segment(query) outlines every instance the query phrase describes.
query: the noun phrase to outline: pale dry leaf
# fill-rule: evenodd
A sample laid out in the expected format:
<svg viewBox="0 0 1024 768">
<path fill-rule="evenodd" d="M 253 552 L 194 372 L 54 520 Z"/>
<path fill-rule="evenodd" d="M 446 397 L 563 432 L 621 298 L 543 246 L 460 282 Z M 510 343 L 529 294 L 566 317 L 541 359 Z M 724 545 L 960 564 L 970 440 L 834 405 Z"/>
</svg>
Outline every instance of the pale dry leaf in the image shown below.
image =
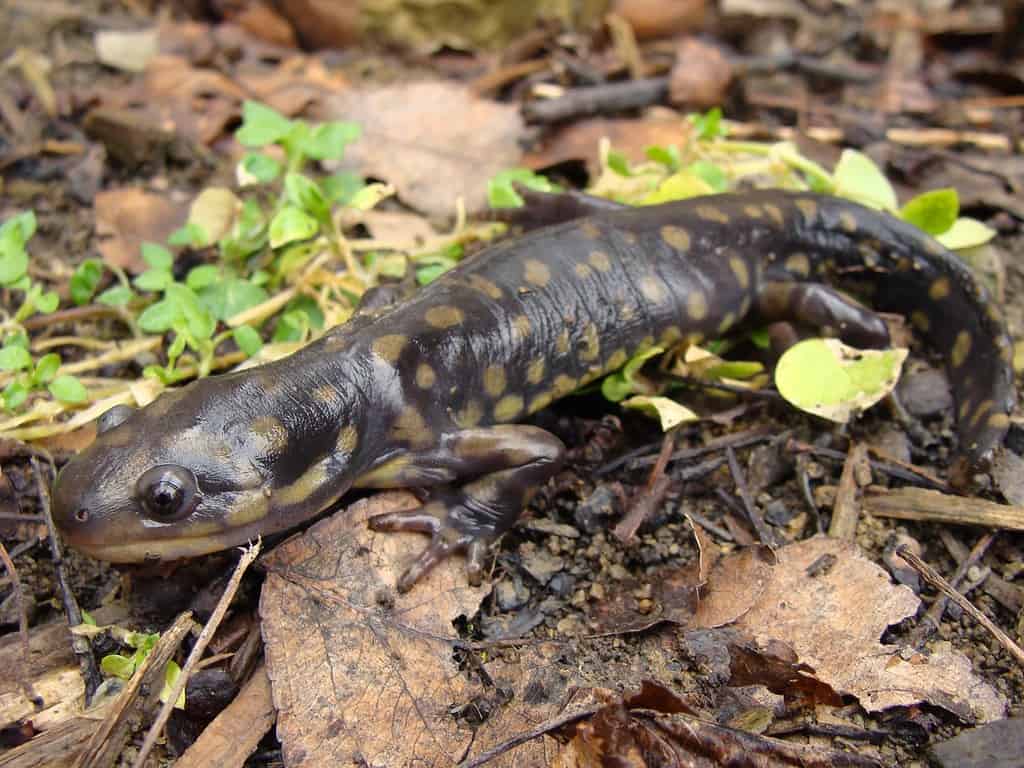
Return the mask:
<svg viewBox="0 0 1024 768">
<path fill-rule="evenodd" d="M 113 68 L 135 73 L 143 72 L 151 59 L 156 55 L 159 49 L 158 40 L 159 36 L 156 28 L 133 31 L 103 30 L 95 32 L 94 41 L 98 59 L 104 64 Z"/>
<path fill-rule="evenodd" d="M 520 140 L 524 133 L 524 126 L 517 107 L 478 98 L 465 86 L 439 82 L 422 82 L 371 89 L 351 90 L 338 94 L 329 105 L 332 119 L 348 120 L 361 124 L 364 138 L 347 148 L 345 164 L 353 166 L 363 175 L 381 179 L 395 186 L 400 197 L 411 206 L 430 215 L 452 216 L 457 198 L 463 198 L 470 213 L 485 208 L 487 181 L 499 171 L 519 164 L 521 159 Z"/>
<path fill-rule="evenodd" d="M 288 541 L 263 560 L 269 571 L 260 602 L 268 670 L 279 715 L 278 732 L 288 766 L 385 765 L 450 766 L 556 715 L 568 698 L 567 688 L 574 679 L 557 665 L 558 647 L 531 646 L 510 661 L 488 654 L 485 674 L 477 673 L 473 664 L 459 664 L 453 620 L 475 614 L 488 589 L 467 585 L 462 557 L 441 564 L 407 594 L 397 594 L 392 585 L 427 540 L 420 534 L 376 534 L 365 524 L 370 515 L 417 506 L 418 502 L 409 493 L 393 492 L 359 501 Z M 497 766 L 546 766 L 543 743 L 535 740 L 491 764 Z"/>
<path fill-rule="evenodd" d="M 812 667 L 816 677 L 837 691 L 857 697 L 869 712 L 896 706 L 909 706 L 924 701 L 944 708 L 967 720 L 990 721 L 1001 716 L 1006 706 L 997 692 L 970 671 L 970 662 L 959 652 L 939 646 L 930 657 L 919 656 L 904 661 L 897 646 L 880 644 L 879 639 L 886 628 L 916 614 L 921 601 L 907 587 L 892 584 L 886 572 L 863 556 L 855 544 L 818 536 L 777 550 L 778 562 L 759 602 L 734 625 L 764 642 L 775 640 L 785 642 L 796 651 L 799 661 Z"/>
<path fill-rule="evenodd" d="M 142 272 L 147 266 L 142 260 L 140 250 L 143 242 L 165 243 L 170 235 L 185 223 L 188 213 L 187 205 L 174 202 L 163 196 L 151 193 L 135 187 L 123 187 L 104 191 L 98 194 L 94 201 L 94 213 L 99 243 L 98 247 L 106 263 L 133 273 Z"/>
</svg>

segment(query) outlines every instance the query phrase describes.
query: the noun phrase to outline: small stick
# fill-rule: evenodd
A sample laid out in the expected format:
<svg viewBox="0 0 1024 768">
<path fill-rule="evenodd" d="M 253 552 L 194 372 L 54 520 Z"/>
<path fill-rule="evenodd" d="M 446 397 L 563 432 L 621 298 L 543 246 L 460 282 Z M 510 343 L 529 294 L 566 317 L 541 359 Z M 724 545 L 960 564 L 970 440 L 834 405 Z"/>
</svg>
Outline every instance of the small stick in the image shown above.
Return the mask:
<svg viewBox="0 0 1024 768">
<path fill-rule="evenodd" d="M 682 461 L 697 458 L 729 447 L 737 449 L 767 441 L 772 439 L 771 427 L 766 425 L 748 430 L 727 435 L 708 441 L 704 446 L 676 451 L 670 457 L 671 462 Z M 640 468 L 654 463 L 655 459 L 651 457 L 643 457 L 635 460 L 630 464 L 631 468 Z"/>
<path fill-rule="evenodd" d="M 966 598 L 953 588 L 949 584 L 937 571 L 915 554 L 909 551 L 905 544 L 897 548 L 896 553 L 918 572 L 925 581 L 955 602 L 967 613 L 992 634 L 995 639 L 1024 667 L 1024 650 L 1019 646 Z"/>
<path fill-rule="evenodd" d="M 897 461 L 887 456 L 885 460 L 868 460 L 872 470 L 882 472 L 890 477 L 933 489 L 939 491 L 948 492 L 952 490 L 951 486 L 922 469 L 910 464 Z M 818 447 L 795 439 L 787 442 L 787 450 L 797 453 L 806 453 L 818 457 L 842 461 L 846 460 L 846 454 L 841 451 Z M 881 456 L 877 450 L 869 449 L 875 454 Z"/>
<path fill-rule="evenodd" d="M 664 475 L 674 444 L 675 430 L 669 430 L 663 437 L 662 445 L 656 462 L 649 474 L 645 489 L 640 497 L 636 499 L 627 513 L 613 529 L 613 533 L 621 542 L 626 543 L 632 540 L 637 530 L 661 500 L 668 489 L 670 479 Z"/>
<path fill-rule="evenodd" d="M 577 88 L 566 91 L 563 96 L 551 100 L 529 102 L 523 105 L 522 112 L 527 123 L 555 123 L 573 118 L 604 114 L 646 107 L 662 101 L 668 93 L 668 77 L 652 78 Z"/>
<path fill-rule="evenodd" d="M 913 647 L 920 647 L 929 636 L 938 629 L 947 606 L 949 598 L 944 594 L 937 597 L 922 618 L 917 628 L 912 632 L 908 641 Z M 981 536 L 968 555 L 960 561 L 956 570 L 950 580 L 950 585 L 956 589 L 965 577 L 970 567 L 980 561 L 996 537 L 997 532 L 991 531 Z"/>
<path fill-rule="evenodd" d="M 961 497 L 921 488 L 902 488 L 895 490 L 885 490 L 869 487 L 863 499 L 864 510 L 876 516 L 900 519 L 974 525 L 990 528 L 999 528 L 1016 531 L 1024 531 L 1024 507 L 994 503 L 982 499 Z"/>
<path fill-rule="evenodd" d="M 851 541 L 855 538 L 857 525 L 860 515 L 860 507 L 857 503 L 858 487 L 856 476 L 858 467 L 867 463 L 867 447 L 862 443 L 856 443 L 847 455 L 841 475 L 828 533 L 830 537 Z"/>
<path fill-rule="evenodd" d="M 24 595 L 23 586 L 12 559 L 4 545 L 0 541 L 0 559 L 3 563 L 9 575 L 18 609 L 19 618 L 18 627 L 19 638 L 23 648 L 23 664 L 18 665 L 16 675 L 28 701 L 36 702 L 39 700 L 28 679 L 28 661 L 31 657 L 30 639 L 28 632 L 28 620 L 24 602 Z"/>
<path fill-rule="evenodd" d="M 735 483 L 738 494 L 743 503 L 746 516 L 755 529 L 761 542 L 769 546 L 775 546 L 776 540 L 771 529 L 766 525 L 762 516 L 751 498 L 745 475 L 740 467 L 733 448 L 729 446 L 726 451 L 729 467 Z"/>
<path fill-rule="evenodd" d="M 174 686 L 148 733 L 133 764 L 133 768 L 143 768 L 150 752 L 174 709 L 174 705 L 187 683 L 190 674 L 199 662 L 205 649 L 219 626 L 240 584 L 242 578 L 247 569 L 260 552 L 261 544 L 258 540 L 245 550 L 210 618 L 202 630 L 186 661 Z"/>
<path fill-rule="evenodd" d="M 560 716 L 546 721 L 532 729 L 511 738 L 480 754 L 471 760 L 460 763 L 458 768 L 479 768 L 524 743 L 547 734 L 560 728 L 592 716 L 602 709 L 604 705 L 599 706 L 593 706 L 575 713 Z"/>
</svg>

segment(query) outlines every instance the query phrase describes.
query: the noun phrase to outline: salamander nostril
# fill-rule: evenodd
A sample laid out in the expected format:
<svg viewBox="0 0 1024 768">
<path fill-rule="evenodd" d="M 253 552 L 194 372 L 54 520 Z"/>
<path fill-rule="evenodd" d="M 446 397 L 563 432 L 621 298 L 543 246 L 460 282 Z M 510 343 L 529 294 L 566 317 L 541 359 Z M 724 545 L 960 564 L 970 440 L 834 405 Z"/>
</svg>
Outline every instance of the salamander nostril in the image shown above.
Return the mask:
<svg viewBox="0 0 1024 768">
<path fill-rule="evenodd" d="M 75 513 L 75 519 L 79 522 L 84 523 L 88 521 L 90 517 L 90 513 L 85 508 L 79 508 Z"/>
</svg>

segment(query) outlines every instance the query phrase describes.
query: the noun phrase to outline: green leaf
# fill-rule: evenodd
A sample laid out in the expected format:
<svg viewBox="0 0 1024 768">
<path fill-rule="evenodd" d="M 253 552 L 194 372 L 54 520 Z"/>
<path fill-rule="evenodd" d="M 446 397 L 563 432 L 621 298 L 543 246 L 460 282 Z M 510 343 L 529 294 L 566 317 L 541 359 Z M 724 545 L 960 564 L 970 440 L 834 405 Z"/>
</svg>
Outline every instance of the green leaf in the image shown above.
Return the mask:
<svg viewBox="0 0 1024 768">
<path fill-rule="evenodd" d="M 621 406 L 638 410 L 659 419 L 662 430 L 667 431 L 684 422 L 698 420 L 698 415 L 688 408 L 669 398 L 660 396 L 635 396 L 622 402 Z"/>
<path fill-rule="evenodd" d="M 103 264 L 97 259 L 85 259 L 76 268 L 70 280 L 70 295 L 74 303 L 79 306 L 89 303 L 94 295 L 103 274 Z"/>
<path fill-rule="evenodd" d="M 133 281 L 134 286 L 142 291 L 153 292 L 159 292 L 165 290 L 174 280 L 173 274 L 167 268 L 151 268 L 136 277 Z"/>
<path fill-rule="evenodd" d="M 524 201 L 514 189 L 513 184 L 517 183 L 537 191 L 548 192 L 557 191 L 558 187 L 554 185 L 545 177 L 537 174 L 527 168 L 514 168 L 501 171 L 488 181 L 488 203 L 493 208 L 521 207 Z"/>
<path fill-rule="evenodd" d="M 710 140 L 726 134 L 722 121 L 722 112 L 719 107 L 715 107 L 702 114 L 689 115 L 690 119 L 699 139 Z"/>
<path fill-rule="evenodd" d="M 168 271 L 172 270 L 174 259 L 173 254 L 164 247 L 158 244 L 150 242 L 144 242 L 141 247 L 141 253 L 143 261 L 152 269 L 162 269 Z"/>
<path fill-rule="evenodd" d="M 712 380 L 730 379 L 739 380 L 746 380 L 764 371 L 764 367 L 760 362 L 752 361 L 726 361 L 709 368 L 703 373 L 705 377 Z"/>
<path fill-rule="evenodd" d="M 26 275 L 29 260 L 26 252 L 22 247 L 16 248 L 0 248 L 0 285 L 10 286 Z"/>
<path fill-rule="evenodd" d="M 82 624 L 90 626 L 97 626 L 97 622 L 90 612 L 83 609 L 81 612 L 82 618 Z"/>
<path fill-rule="evenodd" d="M 270 183 L 278 177 L 282 170 L 282 165 L 275 159 L 263 153 L 250 153 L 245 155 L 239 165 L 241 170 L 240 178 L 240 185 L 245 186 L 245 182 L 241 177 L 244 176 L 254 180 L 259 183 L 264 184 Z"/>
<path fill-rule="evenodd" d="M 646 148 L 645 153 L 648 159 L 665 166 L 669 170 L 673 172 L 679 170 L 681 162 L 679 150 L 674 144 L 666 147 L 658 146 L 651 146 Z"/>
<path fill-rule="evenodd" d="M 897 198 L 892 186 L 880 169 L 869 157 L 855 150 L 845 149 L 842 154 L 833 174 L 836 195 L 856 201 L 873 208 L 894 211 L 898 208 Z"/>
<path fill-rule="evenodd" d="M 362 177 L 354 173 L 346 171 L 340 171 L 320 181 L 324 197 L 329 203 L 343 205 L 348 203 L 366 184 Z"/>
<path fill-rule="evenodd" d="M 608 168 L 621 176 L 628 177 L 632 175 L 628 160 L 624 154 L 615 150 L 608 150 L 606 157 L 606 163 Z"/>
<path fill-rule="evenodd" d="M 310 157 L 318 160 L 331 159 L 340 159 L 343 155 L 347 145 L 359 139 L 361 135 L 361 128 L 357 123 L 336 121 L 318 125 L 314 127 L 302 145 L 303 152 Z"/>
<path fill-rule="evenodd" d="M 29 390 L 24 381 L 19 378 L 9 383 L 3 392 L 4 407 L 9 410 L 13 410 L 21 406 L 28 399 Z"/>
<path fill-rule="evenodd" d="M 763 350 L 769 349 L 771 345 L 770 334 L 766 328 L 761 328 L 751 331 L 749 334 L 749 338 L 756 347 Z"/>
<path fill-rule="evenodd" d="M 37 362 L 34 370 L 32 376 L 33 383 L 37 385 L 45 384 L 51 381 L 54 377 L 61 364 L 60 354 L 50 353 L 45 355 Z"/>
<path fill-rule="evenodd" d="M 182 309 L 178 303 L 168 298 L 165 298 L 149 306 L 139 315 L 138 322 L 140 329 L 148 333 L 164 333 L 171 329 L 177 320 L 182 319 Z"/>
<path fill-rule="evenodd" d="M 201 265 L 191 269 L 186 278 L 186 285 L 194 291 L 199 291 L 208 286 L 212 285 L 221 279 L 221 269 L 215 265 Z"/>
<path fill-rule="evenodd" d="M 197 222 L 192 221 L 185 224 L 170 235 L 168 239 L 168 244 L 177 247 L 202 248 L 209 244 L 209 238 L 203 226 Z"/>
<path fill-rule="evenodd" d="M 69 375 L 62 375 L 57 377 L 50 382 L 48 389 L 53 396 L 58 400 L 64 403 L 71 404 L 79 404 L 88 401 L 88 393 L 85 387 L 76 377 Z"/>
<path fill-rule="evenodd" d="M 775 382 L 780 394 L 789 402 L 802 410 L 844 424 L 854 414 L 866 409 L 880 400 L 894 388 L 903 362 L 907 355 L 907 349 L 877 350 L 856 350 L 835 339 L 810 339 L 798 343 L 785 352 L 779 360 L 775 373 Z"/>
<path fill-rule="evenodd" d="M 937 235 L 948 231 L 956 221 L 959 211 L 959 202 L 956 190 L 951 188 L 945 188 L 927 192 L 917 196 L 906 203 L 900 211 L 900 216 L 906 221 L 916 226 L 931 235 Z"/>
<path fill-rule="evenodd" d="M 250 357 L 256 354 L 262 349 L 263 343 L 259 334 L 255 329 L 248 325 L 241 325 L 233 331 L 233 337 L 240 350 Z"/>
<path fill-rule="evenodd" d="M 216 282 L 198 291 L 199 298 L 203 305 L 219 320 L 226 320 L 238 313 L 244 311 L 260 304 L 268 298 L 268 294 L 264 289 L 245 280 L 238 278 L 230 278 Z"/>
<path fill-rule="evenodd" d="M 727 191 L 729 187 L 729 181 L 727 175 L 718 165 L 705 161 L 698 161 L 691 164 L 687 170 L 691 173 L 705 181 L 713 191 L 719 193 Z"/>
<path fill-rule="evenodd" d="M 280 317 L 274 331 L 272 339 L 275 342 L 301 341 L 309 327 L 309 321 L 307 315 L 300 311 L 284 312 Z"/>
<path fill-rule="evenodd" d="M 181 674 L 181 668 L 175 661 L 169 660 L 165 668 L 164 683 L 160 695 L 160 701 L 165 704 L 170 696 Z M 185 707 L 185 689 L 183 688 L 174 704 L 174 708 L 183 710 Z"/>
<path fill-rule="evenodd" d="M 313 217 L 293 205 L 285 205 L 271 220 L 269 228 L 269 239 L 271 247 L 275 249 L 292 242 L 309 239 L 316 235 L 319 230 L 319 224 Z"/>
<path fill-rule="evenodd" d="M 252 101 L 245 101 L 243 105 L 243 120 L 242 124 L 235 134 L 235 138 L 245 147 L 262 147 L 278 142 L 292 132 L 293 122 L 268 106 Z"/>
<path fill-rule="evenodd" d="M 349 206 L 358 210 L 369 210 L 373 208 L 382 200 L 394 193 L 394 188 L 386 184 L 374 183 L 366 185 L 357 192 L 349 202 Z"/>
<path fill-rule="evenodd" d="M 135 296 L 134 292 L 128 287 L 120 284 L 118 284 L 102 292 L 97 298 L 97 302 L 107 306 L 118 307 L 127 305 Z"/>
<path fill-rule="evenodd" d="M 32 364 L 32 359 L 31 355 L 27 349 L 19 345 L 13 345 L 8 343 L 4 347 L 0 348 L 0 371 L 15 371 L 29 368 Z"/>
<path fill-rule="evenodd" d="M 663 180 L 654 191 L 649 194 L 641 201 L 641 205 L 656 205 L 668 202 L 712 194 L 714 190 L 705 180 L 688 170 L 684 170 L 670 176 Z"/>
<path fill-rule="evenodd" d="M 626 362 L 622 369 L 604 378 L 601 385 L 602 395 L 611 402 L 619 402 L 634 392 L 634 378 L 646 361 L 663 353 L 665 348 L 655 346 L 641 352 Z"/>
<path fill-rule="evenodd" d="M 330 212 L 328 204 L 322 192 L 316 182 L 301 174 L 295 173 L 288 173 L 285 178 L 285 188 L 288 199 L 291 203 L 314 216 L 320 223 L 329 221 Z"/>
<path fill-rule="evenodd" d="M 964 217 L 956 220 L 949 230 L 939 235 L 935 239 L 945 247 L 954 250 L 958 250 L 975 247 L 988 243 L 997 233 L 981 222 L 971 218 Z"/>
<path fill-rule="evenodd" d="M 105 675 L 117 677 L 125 680 L 129 680 L 135 672 L 135 663 L 134 658 L 130 658 L 119 654 L 111 654 L 104 657 L 101 661 L 101 670 Z"/>
<path fill-rule="evenodd" d="M 59 295 L 54 291 L 47 291 L 41 293 L 35 300 L 36 309 L 41 313 L 46 314 L 54 312 L 59 305 Z"/>
</svg>

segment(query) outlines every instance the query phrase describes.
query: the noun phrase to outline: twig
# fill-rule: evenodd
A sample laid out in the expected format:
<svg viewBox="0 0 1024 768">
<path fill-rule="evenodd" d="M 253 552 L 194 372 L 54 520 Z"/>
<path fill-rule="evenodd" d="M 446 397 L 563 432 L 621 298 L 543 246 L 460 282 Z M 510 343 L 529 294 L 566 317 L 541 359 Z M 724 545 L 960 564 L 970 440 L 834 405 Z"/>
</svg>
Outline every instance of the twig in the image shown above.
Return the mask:
<svg viewBox="0 0 1024 768">
<path fill-rule="evenodd" d="M 949 598 L 943 594 L 936 598 L 909 637 L 908 642 L 912 647 L 920 647 L 940 625 Z M 998 532 L 990 532 L 984 534 L 976 543 L 968 555 L 960 561 L 956 570 L 950 580 L 951 587 L 956 588 L 965 577 L 970 567 L 979 562 L 994 540 Z"/>
<path fill-rule="evenodd" d="M 867 449 L 864 443 L 856 443 L 851 451 L 847 454 L 837 491 L 828 533 L 831 537 L 851 541 L 855 538 L 857 525 L 860 515 L 860 507 L 857 503 L 858 485 L 856 478 L 858 467 L 867 464 Z"/>
<path fill-rule="evenodd" d="M 234 572 L 210 618 L 199 635 L 179 676 L 148 733 L 133 764 L 133 768 L 143 768 L 149 754 L 173 711 L 174 705 L 187 683 L 189 676 L 200 660 L 204 651 L 220 624 L 239 586 L 244 573 L 262 549 L 259 541 L 245 550 Z"/>
<path fill-rule="evenodd" d="M 870 487 L 864 495 L 863 504 L 866 511 L 878 517 L 982 526 L 988 528 L 999 528 L 1024 532 L 1024 507 L 997 503 L 976 498 L 967 498 L 920 488 L 902 488 L 894 490 L 884 490 Z"/>
<path fill-rule="evenodd" d="M 27 613 L 24 603 L 24 592 L 22 583 L 12 560 L 5 546 L 0 541 L 0 559 L 8 572 L 18 610 L 18 631 L 23 650 L 23 659 L 26 663 L 19 665 L 15 673 L 27 699 L 33 702 L 39 701 L 27 676 L 27 662 L 31 657 L 31 652 Z"/>
<path fill-rule="evenodd" d="M 640 497 L 635 499 L 628 512 L 612 530 L 617 539 L 624 543 L 631 541 L 638 529 L 664 496 L 670 481 L 664 474 L 674 445 L 676 430 L 669 430 L 663 437 L 662 445 L 656 462 L 649 474 L 645 488 Z"/>
<path fill-rule="evenodd" d="M 766 425 L 748 430 L 727 435 L 708 441 L 704 446 L 677 451 L 670 456 L 670 462 L 674 462 L 693 459 L 728 448 L 738 449 L 773 439 L 771 426 Z M 655 459 L 651 457 L 642 457 L 632 462 L 631 468 L 640 468 L 654 463 Z"/>
<path fill-rule="evenodd" d="M 733 447 L 729 445 L 726 449 L 726 454 L 730 470 L 736 485 L 737 493 L 742 502 L 746 516 L 753 526 L 761 542 L 769 546 L 775 546 L 776 539 L 771 529 L 766 525 L 760 512 L 754 504 L 745 475 L 739 465 Z"/>
<path fill-rule="evenodd" d="M 527 123 L 555 123 L 570 119 L 642 108 L 662 101 L 668 92 L 668 77 L 653 78 L 578 88 L 566 91 L 561 97 L 549 100 L 529 102 L 523 105 L 522 112 Z"/>
<path fill-rule="evenodd" d="M 821 513 L 815 500 L 810 481 L 810 475 L 808 471 L 807 464 L 809 460 L 805 454 L 798 454 L 796 458 L 796 474 L 802 495 L 815 521 L 815 529 L 818 534 L 824 533 L 824 529 L 822 523 Z"/>
<path fill-rule="evenodd" d="M 897 461 L 887 456 L 885 460 L 869 460 L 869 464 L 872 470 L 880 472 L 894 478 L 920 486 L 947 493 L 952 490 L 951 486 L 922 469 L 910 464 Z M 795 453 L 805 453 L 818 457 L 841 461 L 846 461 L 847 454 L 841 451 L 815 446 L 795 439 L 787 442 L 786 450 Z M 881 456 L 877 450 L 871 449 L 872 453 Z"/>
<path fill-rule="evenodd" d="M 53 520 L 48 487 L 39 460 L 34 455 L 30 460 L 36 479 L 40 506 L 49 535 L 51 555 L 65 613 L 69 626 L 73 627 L 83 623 L 82 613 L 70 586 L 59 540 Z M 102 679 L 87 637 L 72 634 L 72 648 L 78 660 L 85 687 L 86 701 L 90 701 Z"/>
<path fill-rule="evenodd" d="M 992 634 L 995 639 L 1024 667 L 1024 650 L 1019 646 L 965 597 L 951 587 L 947 581 L 934 569 L 904 545 L 900 545 L 895 552 L 920 574 L 925 581 L 955 602 L 967 613 Z"/>
<path fill-rule="evenodd" d="M 479 768 L 522 744 L 563 727 L 592 716 L 602 709 L 603 705 L 593 706 L 575 713 L 564 715 L 548 720 L 532 729 L 511 738 L 482 753 L 471 760 L 461 762 L 457 768 Z"/>
</svg>

